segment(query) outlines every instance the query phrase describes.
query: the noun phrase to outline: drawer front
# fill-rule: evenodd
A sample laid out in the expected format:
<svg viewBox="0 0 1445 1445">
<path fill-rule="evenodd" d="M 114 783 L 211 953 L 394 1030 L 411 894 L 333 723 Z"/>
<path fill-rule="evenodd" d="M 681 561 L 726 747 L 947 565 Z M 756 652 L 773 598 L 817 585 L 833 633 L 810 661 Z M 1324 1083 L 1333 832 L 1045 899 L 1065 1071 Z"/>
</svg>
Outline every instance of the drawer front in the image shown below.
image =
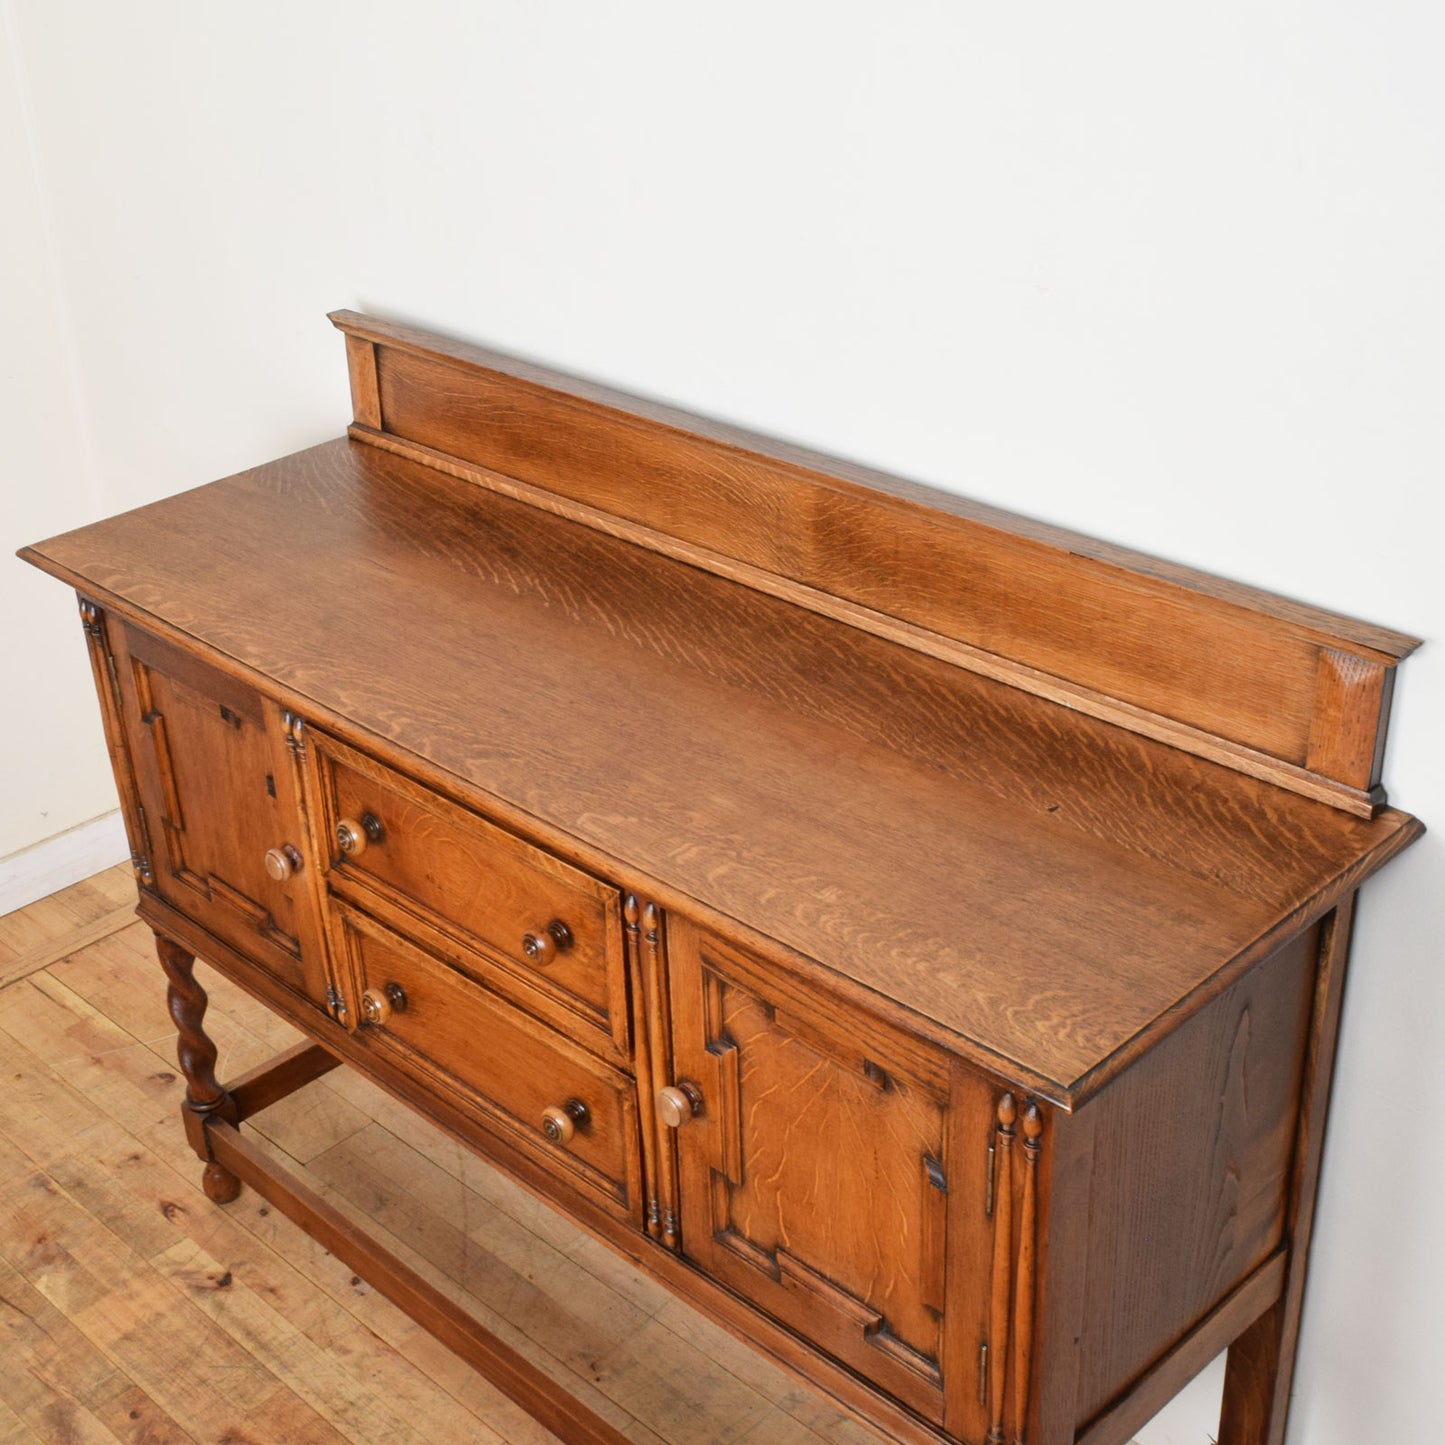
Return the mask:
<svg viewBox="0 0 1445 1445">
<path fill-rule="evenodd" d="M 426 922 L 466 944 L 486 949 L 529 986 L 574 1011 L 626 1055 L 625 957 L 619 891 L 494 824 L 329 738 L 319 741 L 332 885 L 376 909 L 375 899 L 420 915 Z M 338 842 L 338 828 L 345 828 L 353 844 L 349 853 Z"/>
<path fill-rule="evenodd" d="M 631 1079 L 362 912 L 339 904 L 333 908 L 333 927 L 351 980 L 358 1038 L 427 1086 L 454 1097 L 460 1087 L 482 1122 L 562 1177 L 591 1190 L 616 1212 L 633 1218 L 639 1193 L 636 1106 Z"/>
</svg>

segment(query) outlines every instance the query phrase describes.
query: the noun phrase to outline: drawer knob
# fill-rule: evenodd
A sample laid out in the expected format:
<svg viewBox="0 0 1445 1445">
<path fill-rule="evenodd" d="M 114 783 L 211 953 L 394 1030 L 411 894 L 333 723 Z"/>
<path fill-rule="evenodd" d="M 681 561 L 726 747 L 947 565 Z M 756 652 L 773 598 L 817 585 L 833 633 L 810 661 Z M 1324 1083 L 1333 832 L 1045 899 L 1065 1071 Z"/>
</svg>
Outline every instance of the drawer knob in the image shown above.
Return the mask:
<svg viewBox="0 0 1445 1445">
<path fill-rule="evenodd" d="M 403 1012 L 407 1005 L 406 995 L 401 986 L 393 982 L 388 984 L 380 991 L 368 988 L 362 994 L 361 1009 L 365 1022 L 375 1026 L 383 1025 L 396 1013 Z"/>
<path fill-rule="evenodd" d="M 657 1099 L 657 1115 L 668 1128 L 680 1129 L 702 1112 L 703 1101 L 701 1093 L 696 1086 L 686 1081 L 680 1081 L 678 1085 L 665 1087 L 660 1090 Z"/>
<path fill-rule="evenodd" d="M 301 869 L 303 862 L 302 855 L 294 846 L 288 843 L 268 850 L 264 858 L 265 869 L 268 876 L 277 883 L 285 882 Z"/>
<path fill-rule="evenodd" d="M 524 934 L 522 940 L 522 950 L 527 960 L 535 966 L 546 966 L 552 963 L 559 953 L 572 947 L 574 940 L 571 931 L 566 924 L 558 920 L 553 920 L 543 929 L 536 932 L 530 931 Z"/>
<path fill-rule="evenodd" d="M 351 858 L 359 857 L 370 843 L 381 843 L 386 835 L 383 826 L 374 814 L 366 812 L 359 821 L 345 817 L 338 822 L 336 832 L 336 841 L 342 853 Z"/>
<path fill-rule="evenodd" d="M 542 1131 L 548 1141 L 559 1146 L 565 1146 L 573 1139 L 577 1126 L 587 1126 L 591 1115 L 583 1102 L 574 1098 L 567 1100 L 561 1107 L 550 1107 L 544 1110 L 542 1118 Z"/>
</svg>

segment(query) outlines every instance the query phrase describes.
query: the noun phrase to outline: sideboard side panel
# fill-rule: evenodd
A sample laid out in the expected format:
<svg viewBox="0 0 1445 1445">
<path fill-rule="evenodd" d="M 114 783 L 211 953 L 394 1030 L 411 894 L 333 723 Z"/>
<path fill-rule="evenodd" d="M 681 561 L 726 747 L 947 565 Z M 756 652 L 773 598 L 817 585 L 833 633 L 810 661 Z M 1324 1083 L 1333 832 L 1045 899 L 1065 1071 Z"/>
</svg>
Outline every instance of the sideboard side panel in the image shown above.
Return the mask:
<svg viewBox="0 0 1445 1445">
<path fill-rule="evenodd" d="M 1079 1378 L 1079 1423 L 1090 1420 L 1153 1363 L 1164 1344 L 1178 1340 L 1284 1243 L 1295 1145 L 1295 1125 L 1304 1072 L 1320 943 L 1317 926 L 1285 943 L 1085 1107 L 1094 1116 L 1084 1337 Z"/>
</svg>

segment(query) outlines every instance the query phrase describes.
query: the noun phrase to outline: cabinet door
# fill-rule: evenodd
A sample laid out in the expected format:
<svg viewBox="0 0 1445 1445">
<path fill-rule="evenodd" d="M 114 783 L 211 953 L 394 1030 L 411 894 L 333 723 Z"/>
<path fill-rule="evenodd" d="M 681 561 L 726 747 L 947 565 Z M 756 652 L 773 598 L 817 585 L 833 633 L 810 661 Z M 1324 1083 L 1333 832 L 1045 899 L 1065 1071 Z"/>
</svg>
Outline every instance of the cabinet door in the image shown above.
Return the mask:
<svg viewBox="0 0 1445 1445">
<path fill-rule="evenodd" d="M 278 981 L 320 1008 L 326 1006 L 327 978 L 304 856 L 298 773 L 280 708 L 237 679 L 150 635 L 126 627 L 117 660 L 125 720 L 152 852 L 155 891 L 165 900 L 261 966 Z"/>
<path fill-rule="evenodd" d="M 901 1031 L 843 1009 L 674 916 L 668 925 L 675 1080 L 702 1100 L 696 1116 L 677 1132 L 682 1251 L 705 1270 L 927 1418 L 942 1420 L 948 1185 L 948 1062 L 942 1054 Z"/>
</svg>

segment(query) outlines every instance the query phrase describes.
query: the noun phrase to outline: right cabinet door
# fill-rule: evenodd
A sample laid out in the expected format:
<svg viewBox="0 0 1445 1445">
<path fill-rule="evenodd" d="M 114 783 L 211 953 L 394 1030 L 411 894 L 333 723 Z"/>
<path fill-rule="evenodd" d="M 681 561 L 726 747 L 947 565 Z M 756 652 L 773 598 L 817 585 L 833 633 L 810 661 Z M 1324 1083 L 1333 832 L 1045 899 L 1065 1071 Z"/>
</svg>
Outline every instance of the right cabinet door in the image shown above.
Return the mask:
<svg viewBox="0 0 1445 1445">
<path fill-rule="evenodd" d="M 944 1421 L 945 1375 L 955 1359 L 973 1394 L 991 1230 L 983 1208 L 988 1122 L 962 1128 L 956 1114 L 988 1110 L 989 1090 L 959 1092 L 949 1056 L 889 1023 L 863 1016 L 675 916 L 667 923 L 675 1081 L 702 1101 L 695 1117 L 676 1133 L 683 1251 L 707 1272 L 930 1421 Z M 949 1427 L 983 1412 L 954 1407 Z M 979 1207 L 949 1196 L 961 1183 Z"/>
</svg>

